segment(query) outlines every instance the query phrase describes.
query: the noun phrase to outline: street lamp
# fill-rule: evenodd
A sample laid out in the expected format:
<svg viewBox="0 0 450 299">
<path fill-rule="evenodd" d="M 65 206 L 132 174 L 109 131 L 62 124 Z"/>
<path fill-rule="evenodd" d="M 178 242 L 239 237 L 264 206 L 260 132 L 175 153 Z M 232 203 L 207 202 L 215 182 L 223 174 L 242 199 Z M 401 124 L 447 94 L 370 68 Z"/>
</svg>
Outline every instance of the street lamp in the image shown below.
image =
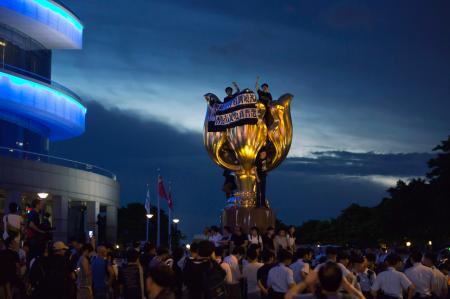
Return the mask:
<svg viewBox="0 0 450 299">
<path fill-rule="evenodd" d="M 430 239 L 428 242 L 429 247 L 430 246 L 432 246 L 432 241 Z"/>
<path fill-rule="evenodd" d="M 153 216 L 153 214 L 149 213 L 147 213 L 146 216 L 147 220 L 146 221 L 146 242 L 150 241 L 149 240 L 149 232 L 150 220 Z"/>
<path fill-rule="evenodd" d="M 44 192 L 39 192 L 41 193 L 37 193 L 38 197 L 41 199 L 46 199 L 47 198 L 49 194 Z"/>
<path fill-rule="evenodd" d="M 409 241 L 407 241 L 406 244 L 407 247 L 411 247 L 412 243 Z"/>
<path fill-rule="evenodd" d="M 180 221 L 180 219 L 176 218 L 172 220 L 175 225 L 179 223 Z"/>
</svg>

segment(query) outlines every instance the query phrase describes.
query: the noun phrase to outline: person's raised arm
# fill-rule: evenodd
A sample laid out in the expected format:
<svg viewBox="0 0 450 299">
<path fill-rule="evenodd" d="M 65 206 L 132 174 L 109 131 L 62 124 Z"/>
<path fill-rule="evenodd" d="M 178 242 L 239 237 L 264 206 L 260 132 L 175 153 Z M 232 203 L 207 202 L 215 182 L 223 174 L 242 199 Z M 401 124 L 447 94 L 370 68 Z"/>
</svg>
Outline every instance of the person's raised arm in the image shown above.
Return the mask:
<svg viewBox="0 0 450 299">
<path fill-rule="evenodd" d="M 294 298 L 295 295 L 302 293 L 305 289 L 309 288 L 310 290 L 314 290 L 318 282 L 318 277 L 317 272 L 313 271 L 312 271 L 310 275 L 308 275 L 306 279 L 298 284 L 294 285 L 293 287 L 289 289 L 285 296 L 285 299 L 290 299 Z"/>
<path fill-rule="evenodd" d="M 232 84 L 234 87 L 236 91 L 235 93 L 239 93 L 240 91 L 240 89 L 236 82 L 232 82 Z"/>
<path fill-rule="evenodd" d="M 255 89 L 255 91 L 258 91 L 259 89 L 259 82 L 260 78 L 258 75 L 256 78 Z"/>
<path fill-rule="evenodd" d="M 298 294 L 300 294 L 307 288 L 307 284 L 304 282 L 300 282 L 289 289 L 284 298 L 287 299 L 291 299 Z"/>
<path fill-rule="evenodd" d="M 343 278 L 342 281 L 342 287 L 350 294 L 354 296 L 359 299 L 366 299 L 364 295 L 352 285 L 349 282 L 346 278 Z"/>
</svg>

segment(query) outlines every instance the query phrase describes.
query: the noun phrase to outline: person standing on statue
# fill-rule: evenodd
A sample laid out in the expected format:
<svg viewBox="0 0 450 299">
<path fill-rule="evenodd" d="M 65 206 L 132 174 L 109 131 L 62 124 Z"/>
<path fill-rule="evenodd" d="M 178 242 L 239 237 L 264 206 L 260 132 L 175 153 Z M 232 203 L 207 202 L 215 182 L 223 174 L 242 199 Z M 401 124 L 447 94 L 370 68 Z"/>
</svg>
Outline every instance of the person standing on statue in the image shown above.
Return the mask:
<svg viewBox="0 0 450 299">
<path fill-rule="evenodd" d="M 240 92 L 240 88 L 238 86 L 236 82 L 232 82 L 232 84 L 235 89 L 235 93 L 233 93 L 233 88 L 231 87 L 226 87 L 225 91 L 227 95 L 224 99 L 224 103 L 226 103 L 230 101 Z"/>
<path fill-rule="evenodd" d="M 256 165 L 255 169 L 257 185 L 256 183 L 256 207 L 258 208 L 265 207 L 266 205 L 266 188 L 267 166 L 267 153 L 263 148 L 259 153 L 256 160 Z"/>
<path fill-rule="evenodd" d="M 230 170 L 226 169 L 225 169 L 223 173 L 223 175 L 225 179 L 222 189 L 223 192 L 225 193 L 226 197 L 227 200 L 232 197 L 234 192 L 237 188 L 235 181 L 235 177 Z"/>
<path fill-rule="evenodd" d="M 257 91 L 258 97 L 259 102 L 263 104 L 264 105 L 266 110 L 265 113 L 264 117 L 266 125 L 269 126 L 272 122 L 273 120 L 270 113 L 269 109 L 269 105 L 272 101 L 272 96 L 270 92 L 269 91 L 269 87 L 267 83 L 263 83 L 260 89 L 259 84 L 260 77 L 258 75 L 256 79 L 255 90 Z"/>
</svg>

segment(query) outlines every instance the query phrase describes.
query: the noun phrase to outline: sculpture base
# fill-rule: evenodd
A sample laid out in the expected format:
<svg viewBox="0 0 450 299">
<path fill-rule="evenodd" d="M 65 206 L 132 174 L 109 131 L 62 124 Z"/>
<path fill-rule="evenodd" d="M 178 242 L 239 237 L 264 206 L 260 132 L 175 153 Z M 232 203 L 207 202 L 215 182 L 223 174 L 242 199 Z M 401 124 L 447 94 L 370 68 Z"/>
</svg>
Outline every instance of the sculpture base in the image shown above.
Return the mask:
<svg viewBox="0 0 450 299">
<path fill-rule="evenodd" d="M 222 226 L 230 226 L 232 229 L 236 226 L 240 226 L 244 232 L 248 232 L 250 228 L 254 226 L 258 227 L 261 233 L 264 233 L 269 226 L 275 227 L 275 221 L 276 217 L 272 209 L 268 208 L 256 208 L 234 207 L 228 207 L 223 210 L 222 216 Z"/>
</svg>

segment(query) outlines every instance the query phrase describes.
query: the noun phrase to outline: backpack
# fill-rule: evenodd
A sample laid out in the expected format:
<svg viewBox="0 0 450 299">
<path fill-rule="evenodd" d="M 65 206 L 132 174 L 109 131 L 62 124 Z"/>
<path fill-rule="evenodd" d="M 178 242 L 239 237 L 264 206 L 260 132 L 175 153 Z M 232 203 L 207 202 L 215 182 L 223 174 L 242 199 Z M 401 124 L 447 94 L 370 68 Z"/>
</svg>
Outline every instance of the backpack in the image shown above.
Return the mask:
<svg viewBox="0 0 450 299">
<path fill-rule="evenodd" d="M 224 270 L 214 261 L 209 260 L 206 264 L 206 271 L 203 272 L 203 284 L 205 292 L 205 299 L 223 299 L 227 298 L 227 293 L 225 283 L 225 278 L 226 274 Z"/>
</svg>

